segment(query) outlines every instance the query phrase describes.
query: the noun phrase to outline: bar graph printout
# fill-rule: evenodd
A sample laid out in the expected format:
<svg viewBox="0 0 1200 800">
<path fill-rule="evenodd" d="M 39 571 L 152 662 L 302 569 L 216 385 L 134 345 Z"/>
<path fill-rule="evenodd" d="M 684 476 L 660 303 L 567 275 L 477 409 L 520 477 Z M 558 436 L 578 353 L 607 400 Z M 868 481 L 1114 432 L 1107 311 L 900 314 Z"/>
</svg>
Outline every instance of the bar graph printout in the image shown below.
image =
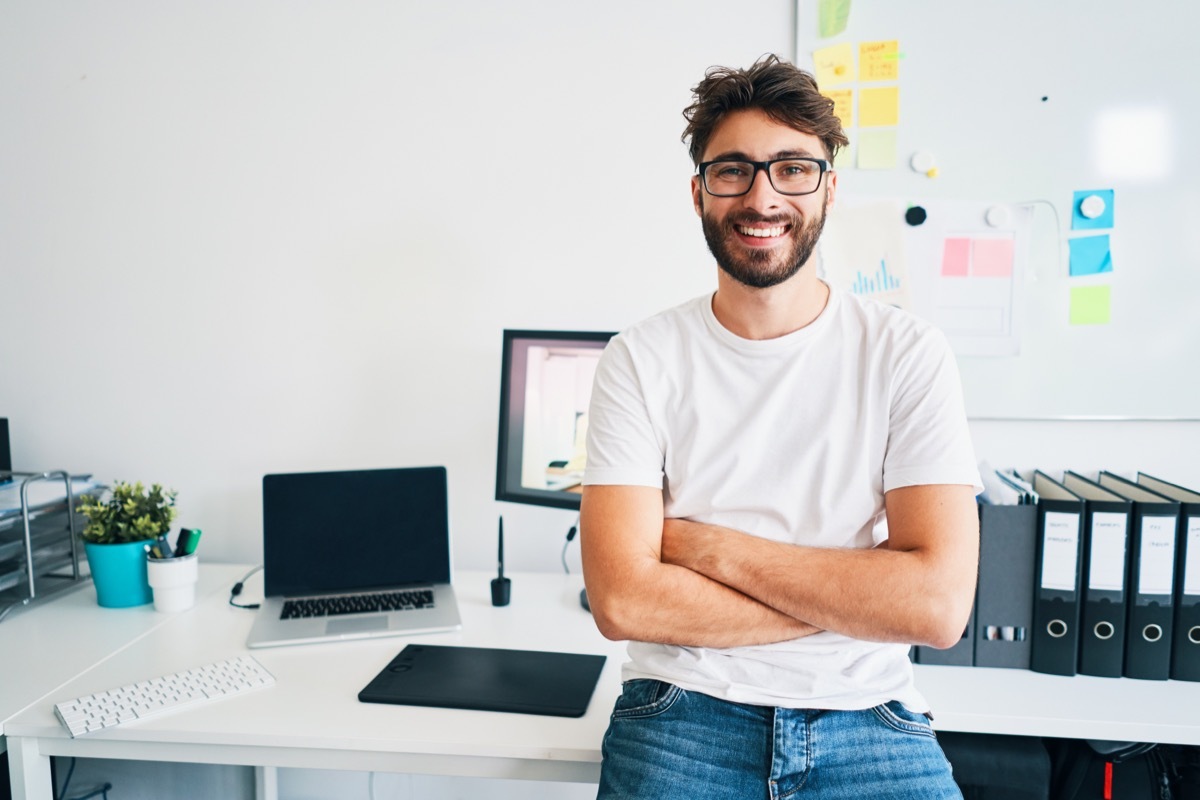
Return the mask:
<svg viewBox="0 0 1200 800">
<path fill-rule="evenodd" d="M 917 201 L 877 200 L 847 203 L 844 194 L 830 213 L 821 242 L 822 276 L 830 283 L 852 293 L 890 303 L 924 318 L 941 328 L 958 356 L 1012 356 L 1020 353 L 1019 317 L 1019 290 L 1026 266 L 1033 211 L 1028 207 L 942 200 Z"/>
<path fill-rule="evenodd" d="M 896 222 L 898 217 L 895 203 L 881 202 L 850 206 L 839 205 L 829 213 L 819 246 L 822 275 L 830 284 L 864 297 L 868 297 L 909 311 L 913 311 L 905 253 L 904 231 Z"/>
</svg>

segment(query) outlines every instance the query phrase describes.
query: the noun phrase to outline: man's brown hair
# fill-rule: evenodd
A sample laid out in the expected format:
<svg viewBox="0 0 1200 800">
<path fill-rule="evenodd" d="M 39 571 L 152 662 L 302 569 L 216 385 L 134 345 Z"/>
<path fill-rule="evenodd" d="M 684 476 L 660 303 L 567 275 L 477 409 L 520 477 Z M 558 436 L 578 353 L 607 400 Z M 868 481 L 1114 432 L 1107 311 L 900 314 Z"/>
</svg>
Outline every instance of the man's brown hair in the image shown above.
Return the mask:
<svg viewBox="0 0 1200 800">
<path fill-rule="evenodd" d="M 689 153 L 694 163 L 699 164 L 713 132 L 728 113 L 746 109 L 760 109 L 773 120 L 820 139 L 831 163 L 839 149 L 849 144 L 839 120 L 834 113 L 834 102 L 820 93 L 813 75 L 773 55 L 764 56 L 748 69 L 713 67 L 708 70 L 704 79 L 693 88 L 694 102 L 682 112 L 688 123 L 681 140 L 689 143 Z"/>
</svg>

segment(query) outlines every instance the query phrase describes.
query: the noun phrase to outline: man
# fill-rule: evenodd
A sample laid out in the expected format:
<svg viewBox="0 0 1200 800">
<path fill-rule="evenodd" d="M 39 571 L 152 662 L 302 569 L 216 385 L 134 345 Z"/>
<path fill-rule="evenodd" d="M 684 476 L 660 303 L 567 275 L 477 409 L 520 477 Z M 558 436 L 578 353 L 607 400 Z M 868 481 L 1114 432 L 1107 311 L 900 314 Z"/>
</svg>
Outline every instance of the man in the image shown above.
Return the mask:
<svg viewBox="0 0 1200 800">
<path fill-rule="evenodd" d="M 696 88 L 684 136 L 698 170 L 690 188 L 706 239 L 719 267 L 716 291 L 638 324 L 610 341 L 596 374 L 590 414 L 581 535 L 587 592 L 596 621 L 605 637 L 631 640 L 623 687 L 604 744 L 600 798 L 960 798 L 929 723 L 927 702 L 913 688 L 909 644 L 948 647 L 961 638 L 973 599 L 979 540 L 974 495 L 979 487 L 953 354 L 938 330 L 904 312 L 833 289 L 817 278 L 815 247 L 838 186 L 832 160 L 847 138 L 810 75 L 770 55 L 746 70 L 713 68 Z"/>
</svg>

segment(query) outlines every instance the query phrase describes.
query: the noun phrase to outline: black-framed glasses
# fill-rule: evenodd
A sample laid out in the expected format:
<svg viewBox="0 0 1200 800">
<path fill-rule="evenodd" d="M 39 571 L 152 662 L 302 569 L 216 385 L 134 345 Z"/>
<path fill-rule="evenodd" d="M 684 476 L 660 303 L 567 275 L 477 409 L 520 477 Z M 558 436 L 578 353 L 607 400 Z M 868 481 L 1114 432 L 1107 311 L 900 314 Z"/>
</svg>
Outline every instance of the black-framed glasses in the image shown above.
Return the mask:
<svg viewBox="0 0 1200 800">
<path fill-rule="evenodd" d="M 698 170 L 705 189 L 710 195 L 722 197 L 740 196 L 749 192 L 759 170 L 765 171 L 773 188 L 780 194 L 793 196 L 811 194 L 819 188 L 823 175 L 833 167 L 828 160 L 803 157 L 792 157 L 759 162 L 739 160 L 722 160 L 703 162 L 698 165 Z"/>
</svg>

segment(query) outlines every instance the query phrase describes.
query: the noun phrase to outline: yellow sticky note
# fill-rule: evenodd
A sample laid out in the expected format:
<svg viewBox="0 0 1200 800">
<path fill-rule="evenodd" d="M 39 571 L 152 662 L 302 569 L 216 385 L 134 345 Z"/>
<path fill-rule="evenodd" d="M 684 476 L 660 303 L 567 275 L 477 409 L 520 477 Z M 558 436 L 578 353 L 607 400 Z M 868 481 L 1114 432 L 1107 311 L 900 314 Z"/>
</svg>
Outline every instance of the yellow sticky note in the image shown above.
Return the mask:
<svg viewBox="0 0 1200 800">
<path fill-rule="evenodd" d="M 1106 324 L 1110 323 L 1111 299 L 1111 287 L 1108 285 L 1072 287 L 1070 291 L 1070 307 L 1069 320 L 1071 325 L 1085 325 Z"/>
<path fill-rule="evenodd" d="M 886 41 L 861 42 L 859 50 L 859 60 L 860 80 L 867 81 L 897 80 L 899 73 L 899 49 L 897 39 Z"/>
<path fill-rule="evenodd" d="M 861 88 L 859 95 L 859 125 L 863 127 L 894 126 L 899 124 L 899 87 Z"/>
<path fill-rule="evenodd" d="M 855 52 L 851 43 L 844 43 L 814 51 L 814 74 L 819 87 L 823 87 L 851 82 L 856 80 Z"/>
<path fill-rule="evenodd" d="M 834 113 L 840 121 L 843 129 L 853 127 L 853 89 L 839 89 L 822 91 L 823 95 L 834 101 Z"/>
<path fill-rule="evenodd" d="M 857 146 L 857 168 L 862 169 L 892 169 L 896 167 L 897 161 L 897 129 L 859 130 Z"/>
</svg>

